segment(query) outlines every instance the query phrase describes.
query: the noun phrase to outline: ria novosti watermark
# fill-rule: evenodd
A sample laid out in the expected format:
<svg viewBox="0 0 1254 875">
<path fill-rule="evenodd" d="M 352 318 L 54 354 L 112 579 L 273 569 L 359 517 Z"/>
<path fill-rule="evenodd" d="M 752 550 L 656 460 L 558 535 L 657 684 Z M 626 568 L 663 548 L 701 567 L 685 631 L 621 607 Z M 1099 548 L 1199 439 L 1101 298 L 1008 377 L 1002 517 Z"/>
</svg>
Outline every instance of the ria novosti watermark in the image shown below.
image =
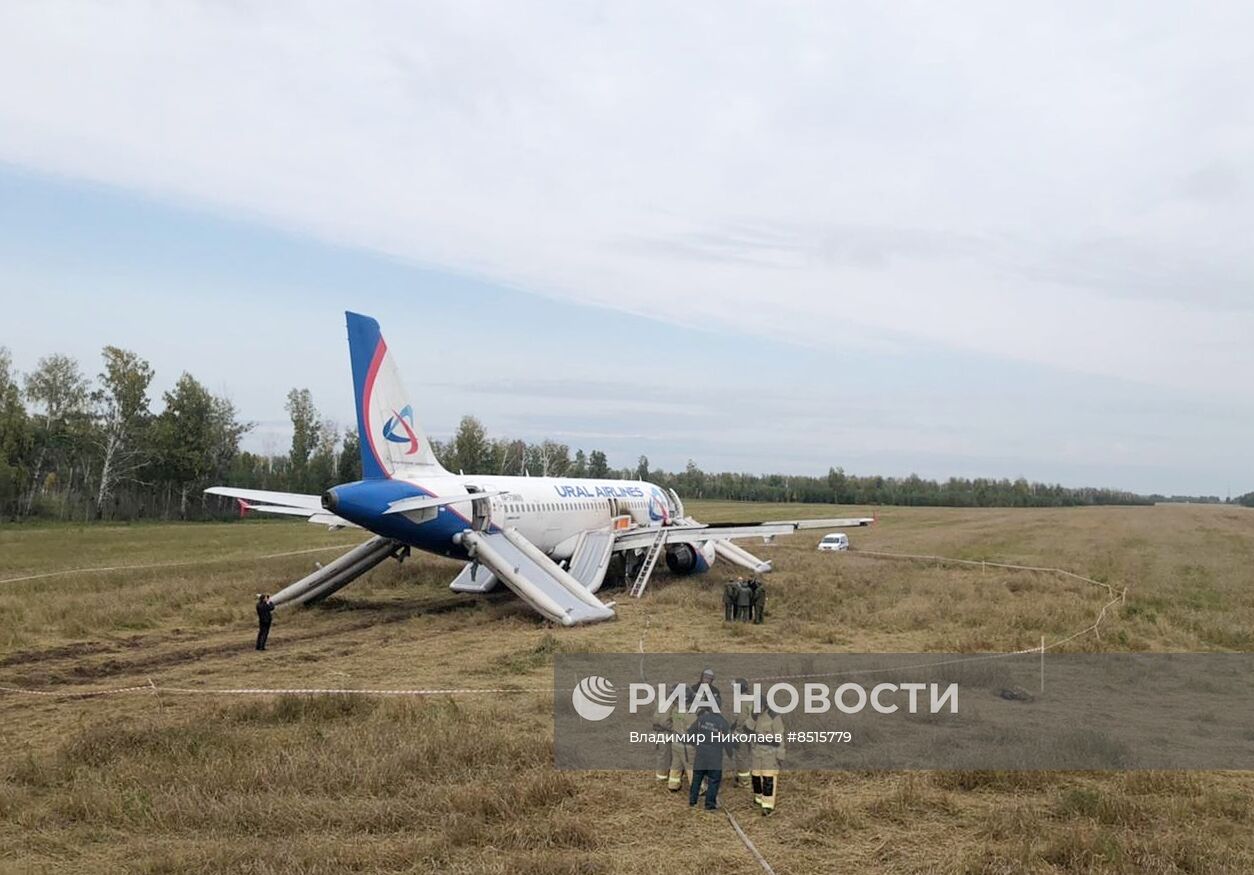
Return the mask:
<svg viewBox="0 0 1254 875">
<path fill-rule="evenodd" d="M 825 714 L 833 710 L 846 714 L 858 714 L 868 708 L 880 714 L 892 714 L 904 709 L 908 713 L 958 713 L 958 685 L 955 681 L 945 684 L 909 682 L 900 683 L 882 682 L 869 686 L 851 681 L 834 686 L 817 682 L 750 682 L 744 685 L 732 683 L 729 701 L 724 702 L 715 684 L 699 681 L 695 684 L 629 683 L 629 713 L 636 714 L 643 708 L 671 710 L 677 708 L 694 713 L 703 707 L 721 712 L 726 708 L 736 714 L 749 707 L 755 713 L 769 707 L 775 714 L 788 715 L 800 709 L 807 714 Z"/>
<path fill-rule="evenodd" d="M 1100 769 L 1157 768 L 1254 769 L 1254 654 L 1078 654 L 1043 657 L 1039 654 L 559 654 L 555 662 L 555 750 L 558 767 L 649 769 L 658 744 L 698 742 L 692 725 L 703 708 L 721 713 L 730 723 L 727 743 L 755 743 L 752 715 L 768 712 L 780 718 L 787 769 Z"/>
</svg>

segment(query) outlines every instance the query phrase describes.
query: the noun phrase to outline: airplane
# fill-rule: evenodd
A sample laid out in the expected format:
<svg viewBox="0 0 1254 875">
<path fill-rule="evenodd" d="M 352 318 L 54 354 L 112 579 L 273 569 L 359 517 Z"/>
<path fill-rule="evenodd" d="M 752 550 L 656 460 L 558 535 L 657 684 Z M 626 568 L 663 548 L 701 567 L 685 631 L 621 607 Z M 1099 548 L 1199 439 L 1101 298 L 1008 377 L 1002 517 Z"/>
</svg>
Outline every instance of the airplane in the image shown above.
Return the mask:
<svg viewBox="0 0 1254 875">
<path fill-rule="evenodd" d="M 297 516 L 332 528 L 359 527 L 375 537 L 276 593 L 271 600 L 277 607 L 321 601 L 389 557 L 403 559 L 414 549 L 467 562 L 449 587 L 459 593 L 486 593 L 503 584 L 547 619 L 565 626 L 611 619 L 615 606 L 596 597 L 614 554 L 622 554 L 632 597 L 642 596 L 659 559 L 676 575 L 704 573 L 718 558 L 756 574 L 768 573 L 773 567 L 733 542 L 756 537 L 769 544 L 775 536 L 803 529 L 835 529 L 870 525 L 872 518 L 775 521 L 756 523 L 703 524 L 688 516 L 677 493 L 646 481 L 451 473 L 441 465 L 414 413 L 414 406 L 376 320 L 350 311 L 346 316 L 363 479 L 331 487 L 322 496 L 216 486 L 205 492 L 238 499 L 242 510 Z"/>
</svg>

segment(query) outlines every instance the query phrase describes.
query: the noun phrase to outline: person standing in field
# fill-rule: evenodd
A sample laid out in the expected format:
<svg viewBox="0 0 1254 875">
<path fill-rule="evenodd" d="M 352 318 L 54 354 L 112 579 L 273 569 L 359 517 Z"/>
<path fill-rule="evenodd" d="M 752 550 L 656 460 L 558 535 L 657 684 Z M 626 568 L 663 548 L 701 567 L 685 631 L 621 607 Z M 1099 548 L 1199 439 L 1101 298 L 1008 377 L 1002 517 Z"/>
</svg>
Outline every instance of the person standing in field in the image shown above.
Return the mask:
<svg viewBox="0 0 1254 875">
<path fill-rule="evenodd" d="M 667 782 L 670 777 L 674 755 L 671 742 L 664 737 L 655 744 L 656 766 L 655 778 L 659 782 Z M 663 736 L 668 736 L 673 730 L 671 715 L 664 699 L 660 698 L 653 718 L 653 730 Z M 679 791 L 678 781 L 669 788 L 673 791 Z"/>
<path fill-rule="evenodd" d="M 724 588 L 723 601 L 725 620 L 729 622 L 735 618 L 736 604 L 736 598 L 740 583 L 739 579 L 726 583 Z"/>
<path fill-rule="evenodd" d="M 697 719 L 686 729 L 689 735 L 701 739 L 692 745 L 693 770 L 689 791 L 689 806 L 695 809 L 701 792 L 702 784 L 705 784 L 705 810 L 714 811 L 718 809 L 717 797 L 722 778 L 723 759 L 730 747 L 729 743 L 716 739 L 729 732 L 729 724 L 717 711 L 707 706 L 702 706 L 698 711 Z"/>
<path fill-rule="evenodd" d="M 258 631 L 255 650 L 262 651 L 266 650 L 266 645 L 271 624 L 274 607 L 267 594 L 261 593 L 257 597 L 256 609 L 258 620 Z"/>
<path fill-rule="evenodd" d="M 780 767 L 785 754 L 784 739 L 784 725 L 780 715 L 768 705 L 755 715 L 752 730 L 754 737 L 752 745 L 752 771 L 751 776 L 754 793 L 754 803 L 760 806 L 765 817 L 775 813 Z"/>
<path fill-rule="evenodd" d="M 752 611 L 752 599 L 753 593 L 749 584 L 742 580 L 738 582 L 736 598 L 736 605 L 735 612 L 737 620 L 743 622 L 750 622 Z"/>
<path fill-rule="evenodd" d="M 749 694 L 750 686 L 745 678 L 737 678 L 733 684 L 732 712 L 730 718 L 732 732 L 736 734 L 747 734 L 751 732 L 753 724 L 753 704 Z M 735 771 L 734 785 L 740 787 L 748 783 L 751 777 L 751 746 L 749 742 L 738 742 L 733 745 L 731 756 L 732 764 Z"/>
<path fill-rule="evenodd" d="M 673 705 L 670 712 L 672 734 L 671 749 L 672 753 L 668 775 L 668 789 L 673 792 L 680 792 L 683 780 L 686 776 L 690 785 L 692 778 L 692 761 L 688 754 L 688 749 L 683 739 L 692 718 L 691 712 L 682 699 Z"/>
<path fill-rule="evenodd" d="M 755 579 L 752 583 L 753 588 L 752 601 L 752 611 L 753 623 L 761 625 L 764 621 L 766 598 L 766 589 L 763 583 Z"/>
</svg>

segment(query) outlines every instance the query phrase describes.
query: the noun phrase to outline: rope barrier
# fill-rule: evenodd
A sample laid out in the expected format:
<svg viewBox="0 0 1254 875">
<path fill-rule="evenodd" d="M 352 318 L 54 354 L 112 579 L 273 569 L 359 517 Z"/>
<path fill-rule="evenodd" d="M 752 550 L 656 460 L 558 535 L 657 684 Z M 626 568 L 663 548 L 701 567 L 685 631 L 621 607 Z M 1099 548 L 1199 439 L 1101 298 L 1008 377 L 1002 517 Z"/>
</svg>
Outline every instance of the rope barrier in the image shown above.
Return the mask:
<svg viewBox="0 0 1254 875">
<path fill-rule="evenodd" d="M 775 871 L 743 830 L 729 809 L 723 808 L 724 813 L 737 835 L 764 871 L 770 875 L 775 875 Z"/>
<path fill-rule="evenodd" d="M 1114 597 L 1117 593 L 1112 585 L 1060 568 L 1022 565 L 983 560 L 971 560 L 923 554 L 898 553 L 858 549 L 849 551 L 857 554 L 880 558 L 903 559 L 921 561 L 932 561 L 942 563 L 984 567 L 990 567 L 1055 574 L 1069 577 L 1096 586 L 1104 588 Z M 1121 592 L 1126 595 L 1126 588 Z"/>
<path fill-rule="evenodd" d="M 877 558 L 902 559 L 920 561 L 925 561 L 972 566 L 989 567 L 1054 574 L 1071 578 L 1106 590 L 1110 598 L 1101 608 L 1094 623 L 1071 635 L 1050 644 L 1013 652 L 1005 656 L 1050 650 L 1093 631 L 1100 642 L 1100 626 L 1108 610 L 1116 604 L 1126 603 L 1127 587 L 1118 590 L 1110 584 L 1060 568 L 1022 565 L 981 560 L 970 560 L 921 554 L 911 554 L 864 550 L 860 549 L 852 552 Z"/>
<path fill-rule="evenodd" d="M 351 545 L 331 545 L 300 550 L 244 557 L 226 556 L 209 559 L 121 566 L 110 566 L 69 569 L 1 579 L 0 584 L 5 584 L 81 574 L 183 567 L 188 567 L 226 562 L 239 562 L 256 561 L 295 556 L 337 549 L 341 550 L 355 546 Z"/>
<path fill-rule="evenodd" d="M 1109 609 L 1115 605 L 1126 602 L 1127 587 L 1117 591 L 1112 585 L 1059 568 L 1020 565 L 979 560 L 969 560 L 923 554 L 910 554 L 863 550 L 851 551 L 876 558 L 901 559 L 975 566 L 989 566 L 1007 569 L 1059 574 L 1105 589 L 1112 598 L 1102 605 L 1094 623 L 1070 635 L 1048 644 L 1043 640 L 1039 646 L 1003 653 L 981 654 L 953 659 L 880 669 L 862 669 L 839 672 L 761 677 L 752 680 L 796 680 L 889 672 L 935 667 L 987 660 L 1001 659 L 1036 653 L 1043 657 L 1045 653 L 1091 632 L 1100 640 L 1100 627 Z"/>
</svg>

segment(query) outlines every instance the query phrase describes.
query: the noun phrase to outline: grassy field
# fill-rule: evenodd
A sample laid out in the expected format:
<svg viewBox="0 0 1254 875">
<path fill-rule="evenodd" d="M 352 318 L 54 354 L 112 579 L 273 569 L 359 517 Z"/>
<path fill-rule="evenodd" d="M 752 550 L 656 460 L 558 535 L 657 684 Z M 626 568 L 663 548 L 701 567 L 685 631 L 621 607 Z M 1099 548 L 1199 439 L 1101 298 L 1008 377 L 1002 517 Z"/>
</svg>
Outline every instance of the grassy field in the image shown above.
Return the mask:
<svg viewBox="0 0 1254 875">
<path fill-rule="evenodd" d="M 0 528 L 0 579 L 94 566 L 159 566 L 0 583 L 0 686 L 83 690 L 134 685 L 237 687 L 545 687 L 556 651 L 649 651 L 997 651 L 1057 640 L 1091 624 L 1108 596 L 1104 589 L 1047 575 L 871 559 L 856 548 L 1060 566 L 1129 591 L 1099 631 L 1068 643 L 1066 650 L 1254 650 L 1254 511 L 1223 506 L 1048 510 L 881 509 L 879 526 L 851 533 L 854 554 L 817 554 L 818 533 L 797 535 L 756 551 L 776 561 L 766 626 L 721 623 L 722 568 L 700 579 L 656 577 L 644 600 L 619 599 L 618 620 L 595 627 L 555 630 L 506 595 L 476 599 L 447 591 L 458 564 L 425 556 L 382 566 L 319 608 L 279 613 L 266 654 L 253 652 L 252 593 L 279 588 L 337 552 L 258 557 L 353 543 L 361 536 L 284 523 Z M 723 818 L 693 813 L 645 775 L 554 771 L 549 694 L 385 699 L 355 696 L 241 698 L 131 693 L 91 699 L 0 695 L 0 871 L 555 872 L 760 871 Z M 1254 775 L 1247 773 L 919 773 L 785 774 L 779 816 L 753 819 L 749 798 L 729 791 L 725 801 L 778 872 L 1254 872 Z M 691 503 L 701 519 L 736 520 L 831 515 L 831 507 Z"/>
</svg>

